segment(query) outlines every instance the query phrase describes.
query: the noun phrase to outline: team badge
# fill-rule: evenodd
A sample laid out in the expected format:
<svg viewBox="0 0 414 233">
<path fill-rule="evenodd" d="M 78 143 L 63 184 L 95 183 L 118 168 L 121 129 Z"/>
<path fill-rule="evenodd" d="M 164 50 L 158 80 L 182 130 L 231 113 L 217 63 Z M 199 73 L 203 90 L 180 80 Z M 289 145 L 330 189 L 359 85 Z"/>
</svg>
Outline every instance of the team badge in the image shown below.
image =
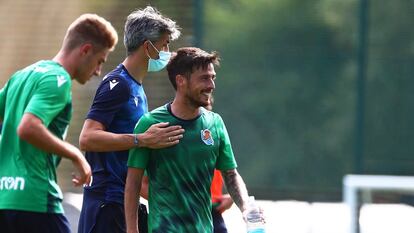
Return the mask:
<svg viewBox="0 0 414 233">
<path fill-rule="evenodd" d="M 201 130 L 201 138 L 203 142 L 207 145 L 214 145 L 214 141 L 211 134 L 211 131 L 207 129 L 203 129 L 205 130 Z"/>
</svg>

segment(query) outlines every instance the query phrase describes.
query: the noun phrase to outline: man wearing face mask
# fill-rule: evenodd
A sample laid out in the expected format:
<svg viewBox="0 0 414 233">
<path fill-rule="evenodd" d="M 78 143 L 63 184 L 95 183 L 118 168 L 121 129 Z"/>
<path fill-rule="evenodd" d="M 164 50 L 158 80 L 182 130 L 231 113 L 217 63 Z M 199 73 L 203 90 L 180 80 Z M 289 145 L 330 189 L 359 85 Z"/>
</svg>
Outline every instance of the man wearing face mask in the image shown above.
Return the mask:
<svg viewBox="0 0 414 233">
<path fill-rule="evenodd" d="M 169 42 L 178 38 L 180 34 L 179 28 L 174 21 L 161 15 L 156 9 L 149 6 L 144 9 L 140 9 L 133 12 L 128 16 L 125 25 L 124 42 L 127 52 L 127 58 L 116 68 L 105 76 L 97 90 L 94 100 L 85 121 L 80 137 L 80 148 L 86 152 L 86 157 L 92 168 L 92 182 L 90 186 L 84 188 L 84 194 L 83 205 L 79 222 L 79 233 L 102 232 L 125 232 L 124 201 L 124 191 L 127 169 L 128 150 L 137 147 L 145 147 L 155 149 L 168 147 L 177 144 L 182 137 L 184 130 L 177 126 L 168 126 L 168 123 L 158 123 L 143 133 L 133 135 L 133 129 L 140 117 L 148 111 L 147 99 L 142 84 L 147 72 L 154 72 L 162 70 L 170 59 Z M 146 232 L 146 223 L 141 223 L 140 232 Z M 145 213 L 145 206 L 139 206 L 140 210 Z M 137 197 L 137 206 L 139 197 Z"/>
</svg>

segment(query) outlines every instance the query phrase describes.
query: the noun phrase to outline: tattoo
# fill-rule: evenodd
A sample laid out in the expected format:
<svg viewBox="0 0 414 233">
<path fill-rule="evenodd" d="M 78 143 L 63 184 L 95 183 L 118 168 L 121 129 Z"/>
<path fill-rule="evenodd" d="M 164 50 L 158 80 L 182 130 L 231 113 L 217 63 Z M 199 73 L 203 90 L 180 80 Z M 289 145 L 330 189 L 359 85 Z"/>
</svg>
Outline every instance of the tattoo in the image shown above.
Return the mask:
<svg viewBox="0 0 414 233">
<path fill-rule="evenodd" d="M 244 211 L 248 200 L 248 192 L 245 184 L 242 178 L 238 173 L 236 169 L 231 169 L 233 170 L 222 171 L 222 175 L 228 192 L 231 196 L 234 202 L 239 208 L 242 212 Z"/>
</svg>

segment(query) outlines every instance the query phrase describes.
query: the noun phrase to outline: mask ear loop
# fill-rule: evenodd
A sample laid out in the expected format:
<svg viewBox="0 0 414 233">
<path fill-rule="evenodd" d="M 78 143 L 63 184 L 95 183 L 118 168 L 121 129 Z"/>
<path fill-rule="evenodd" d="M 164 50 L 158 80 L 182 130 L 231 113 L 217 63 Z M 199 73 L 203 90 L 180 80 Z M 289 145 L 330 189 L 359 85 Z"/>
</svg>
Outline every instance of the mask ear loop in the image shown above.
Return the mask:
<svg viewBox="0 0 414 233">
<path fill-rule="evenodd" d="M 169 45 L 168 43 L 167 45 L 167 51 L 165 52 L 170 52 Z"/>
<path fill-rule="evenodd" d="M 158 54 L 162 51 L 164 52 L 170 52 L 169 47 L 168 43 L 167 45 L 167 51 L 162 50 L 161 51 L 159 50 L 157 49 L 153 43 L 149 40 L 148 41 L 152 46 L 158 53 Z"/>
<path fill-rule="evenodd" d="M 149 39 L 148 41 L 157 52 L 159 55 L 160 52 L 153 44 Z"/>
<path fill-rule="evenodd" d="M 145 53 L 148 58 L 151 59 L 152 59 L 149 54 L 148 47 L 148 45 L 145 49 Z"/>
</svg>

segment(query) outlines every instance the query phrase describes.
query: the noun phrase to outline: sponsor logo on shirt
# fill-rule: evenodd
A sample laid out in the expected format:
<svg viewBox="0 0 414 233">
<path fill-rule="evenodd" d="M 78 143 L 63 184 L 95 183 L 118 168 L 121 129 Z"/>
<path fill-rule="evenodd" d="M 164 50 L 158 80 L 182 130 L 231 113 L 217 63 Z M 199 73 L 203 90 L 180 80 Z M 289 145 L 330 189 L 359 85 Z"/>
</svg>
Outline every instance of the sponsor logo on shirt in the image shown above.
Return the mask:
<svg viewBox="0 0 414 233">
<path fill-rule="evenodd" d="M 59 75 L 58 77 L 57 75 L 57 82 L 58 88 L 64 84 L 67 80 L 64 76 Z"/>
<path fill-rule="evenodd" d="M 1 177 L 0 182 L 0 190 L 24 190 L 25 183 L 25 179 L 21 177 Z"/>
<path fill-rule="evenodd" d="M 110 90 L 111 90 L 120 82 L 115 79 L 114 79 L 109 82 L 110 86 Z"/>
<path fill-rule="evenodd" d="M 211 131 L 207 129 L 203 129 L 205 130 L 201 130 L 201 138 L 203 142 L 207 145 L 214 145 L 214 141 L 211 134 Z"/>
<path fill-rule="evenodd" d="M 35 67 L 34 72 L 43 73 L 47 72 L 49 70 L 47 68 L 43 67 Z"/>
</svg>

